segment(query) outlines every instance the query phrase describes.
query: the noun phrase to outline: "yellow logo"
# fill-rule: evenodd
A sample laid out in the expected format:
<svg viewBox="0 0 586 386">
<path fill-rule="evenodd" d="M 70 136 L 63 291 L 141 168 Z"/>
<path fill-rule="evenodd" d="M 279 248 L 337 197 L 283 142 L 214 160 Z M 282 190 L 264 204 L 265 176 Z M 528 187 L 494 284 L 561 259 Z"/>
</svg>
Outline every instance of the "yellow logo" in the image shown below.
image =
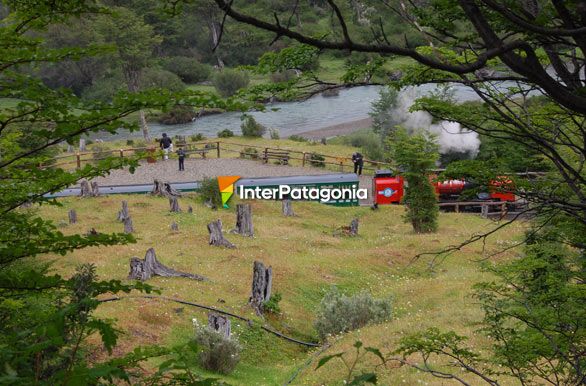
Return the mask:
<svg viewBox="0 0 586 386">
<path fill-rule="evenodd" d="M 238 176 L 218 176 L 218 182 L 219 188 L 221 195 L 222 204 L 224 208 L 228 208 L 227 202 L 234 193 L 234 183 L 241 178 Z"/>
</svg>

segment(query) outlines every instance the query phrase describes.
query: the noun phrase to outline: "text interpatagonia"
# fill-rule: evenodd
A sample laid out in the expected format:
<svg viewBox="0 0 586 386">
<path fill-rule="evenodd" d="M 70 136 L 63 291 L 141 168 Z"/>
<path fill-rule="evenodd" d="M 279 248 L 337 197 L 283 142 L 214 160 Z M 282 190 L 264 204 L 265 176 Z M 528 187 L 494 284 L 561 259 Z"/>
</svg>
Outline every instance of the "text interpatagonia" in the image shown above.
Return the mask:
<svg viewBox="0 0 586 386">
<path fill-rule="evenodd" d="M 241 185 L 237 188 L 240 199 L 254 199 L 277 200 L 282 200 L 288 198 L 295 200 L 319 200 L 322 202 L 328 202 L 334 200 L 348 200 L 367 199 L 367 189 L 359 188 L 355 185 L 352 185 L 351 188 L 325 187 L 318 188 L 316 187 L 292 187 L 288 185 L 280 185 L 276 188 L 250 187 L 246 187 Z"/>
</svg>

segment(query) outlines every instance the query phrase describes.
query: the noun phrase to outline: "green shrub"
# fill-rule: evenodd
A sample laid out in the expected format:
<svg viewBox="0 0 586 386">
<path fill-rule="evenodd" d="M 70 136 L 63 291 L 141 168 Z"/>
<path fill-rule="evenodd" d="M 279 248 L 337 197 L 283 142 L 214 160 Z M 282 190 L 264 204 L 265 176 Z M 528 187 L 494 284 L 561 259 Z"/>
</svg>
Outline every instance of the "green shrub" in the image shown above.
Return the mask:
<svg viewBox="0 0 586 386">
<path fill-rule="evenodd" d="M 247 147 L 243 149 L 240 154 L 240 158 L 246 159 L 247 158 L 254 159 L 258 159 L 258 150 L 255 148 L 249 147 Z"/>
<path fill-rule="evenodd" d="M 220 138 L 229 138 L 234 136 L 234 132 L 228 129 L 223 129 L 217 133 L 217 137 Z"/>
<path fill-rule="evenodd" d="M 282 299 L 282 295 L 280 293 L 276 293 L 271 296 L 269 300 L 263 303 L 263 311 L 273 314 L 278 314 L 282 313 L 280 308 L 279 303 Z"/>
<path fill-rule="evenodd" d="M 218 183 L 217 178 L 212 178 L 206 177 L 201 181 L 201 185 L 198 190 L 199 195 L 202 202 L 208 202 L 217 208 L 220 208 L 222 205 L 221 195 Z"/>
<path fill-rule="evenodd" d="M 325 296 L 320 303 L 314 325 L 321 339 L 323 339 L 328 336 L 351 331 L 364 326 L 370 323 L 379 323 L 390 319 L 392 315 L 392 307 L 390 299 L 375 299 L 368 293 L 364 291 L 351 296 L 347 296 L 340 293 L 334 286 Z"/>
<path fill-rule="evenodd" d="M 296 72 L 293 70 L 287 70 L 285 71 L 271 73 L 270 78 L 272 83 L 282 83 L 287 82 L 296 78 Z"/>
<path fill-rule="evenodd" d="M 202 82 L 209 79 L 211 72 L 211 66 L 206 64 L 199 63 L 196 59 L 182 56 L 176 56 L 172 57 L 167 57 L 162 60 L 162 67 L 166 70 L 175 74 L 184 82 L 189 84 Z"/>
<path fill-rule="evenodd" d="M 192 122 L 192 121 L 197 115 L 194 110 L 191 106 L 176 105 L 167 112 L 160 114 L 157 119 L 159 123 L 168 125 L 181 124 Z"/>
<path fill-rule="evenodd" d="M 140 82 L 142 90 L 146 89 L 157 88 L 167 89 L 174 92 L 181 91 L 185 89 L 185 85 L 178 76 L 171 72 L 162 69 L 156 68 L 147 68 L 142 71 Z"/>
<path fill-rule="evenodd" d="M 130 139 L 127 139 L 126 141 L 126 145 L 129 146 L 133 146 L 134 144 L 134 140 Z"/>
<path fill-rule="evenodd" d="M 269 134 L 271 139 L 276 140 L 280 139 L 280 133 L 278 129 L 272 128 L 270 129 L 269 130 Z"/>
<path fill-rule="evenodd" d="M 195 340 L 198 346 L 199 352 L 199 362 L 202 367 L 208 370 L 224 374 L 228 374 L 232 372 L 240 360 L 241 347 L 238 341 L 234 338 L 227 338 L 224 334 L 211 329 L 207 327 L 197 327 Z"/>
<path fill-rule="evenodd" d="M 196 142 L 205 140 L 206 138 L 203 134 L 199 133 L 192 135 L 189 137 L 192 142 Z"/>
<path fill-rule="evenodd" d="M 325 157 L 317 153 L 311 153 L 310 156 L 309 160 L 311 165 L 317 167 L 325 167 Z"/>
<path fill-rule="evenodd" d="M 218 93 L 223 97 L 229 97 L 234 95 L 239 90 L 248 86 L 250 80 L 247 73 L 231 69 L 224 69 L 214 75 L 213 79 L 213 83 Z"/>
<path fill-rule="evenodd" d="M 306 138 L 302 136 L 298 135 L 292 135 L 288 137 L 288 139 L 293 141 L 300 142 L 306 142 L 310 141 Z"/>
<path fill-rule="evenodd" d="M 385 150 L 381 142 L 380 136 L 369 130 L 367 131 L 359 131 L 343 137 L 343 143 L 355 147 L 360 148 L 362 153 L 370 160 L 383 161 L 385 158 Z"/>
<path fill-rule="evenodd" d="M 105 77 L 94 80 L 91 86 L 85 88 L 82 94 L 82 98 L 89 101 L 93 101 L 95 100 L 103 102 L 110 102 L 115 94 L 119 92 L 127 89 L 124 81 L 120 73 L 115 73 L 113 74 L 108 74 Z"/>
<path fill-rule="evenodd" d="M 267 132 L 266 127 L 256 121 L 254 117 L 250 115 L 244 115 L 242 119 L 243 119 L 243 123 L 241 125 L 241 129 L 243 137 L 261 137 Z"/>
</svg>

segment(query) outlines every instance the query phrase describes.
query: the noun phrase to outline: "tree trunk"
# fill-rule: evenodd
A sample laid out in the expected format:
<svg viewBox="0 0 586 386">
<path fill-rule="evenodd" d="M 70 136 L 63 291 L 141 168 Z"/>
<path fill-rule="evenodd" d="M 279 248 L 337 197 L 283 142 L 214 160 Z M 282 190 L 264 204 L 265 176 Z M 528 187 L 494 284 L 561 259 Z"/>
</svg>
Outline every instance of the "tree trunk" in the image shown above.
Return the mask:
<svg viewBox="0 0 586 386">
<path fill-rule="evenodd" d="M 170 196 L 169 199 L 170 208 L 170 212 L 174 212 L 177 213 L 181 212 L 181 211 L 178 200 L 176 196 Z"/>
<path fill-rule="evenodd" d="M 289 199 L 284 199 L 282 202 L 282 211 L 283 215 L 287 217 L 291 217 L 295 216 L 295 215 L 292 208 L 292 201 Z"/>
<path fill-rule="evenodd" d="M 254 262 L 253 270 L 252 293 L 249 302 L 255 310 L 258 316 L 262 314 L 264 303 L 269 300 L 271 296 L 272 280 L 272 267 L 265 268 L 264 263 L 257 261 Z"/>
<path fill-rule="evenodd" d="M 75 210 L 74 209 L 70 209 L 68 213 L 69 224 L 73 224 L 77 223 L 77 215 Z"/>
<path fill-rule="evenodd" d="M 180 197 L 181 195 L 178 191 L 171 187 L 170 183 L 169 182 L 161 181 L 157 179 L 155 179 L 153 188 L 151 192 L 152 195 L 156 195 L 165 197 L 174 196 Z"/>
<path fill-rule="evenodd" d="M 214 221 L 208 224 L 207 227 L 210 234 L 210 238 L 209 243 L 211 245 L 218 246 L 222 246 L 228 248 L 235 248 L 235 245 L 230 242 L 224 238 L 222 231 L 222 224 L 220 219 L 216 220 L 218 221 Z"/>
<path fill-rule="evenodd" d="M 254 237 L 254 232 L 252 220 L 252 213 L 250 204 L 237 204 L 236 211 L 236 228 L 232 230 L 232 233 L 237 233 L 244 236 L 250 237 Z"/>
<path fill-rule="evenodd" d="M 81 152 L 85 152 L 86 150 L 86 140 L 84 138 L 80 138 L 79 141 L 79 151 Z"/>
<path fill-rule="evenodd" d="M 208 313 L 208 326 L 209 328 L 222 334 L 227 338 L 230 338 L 231 334 L 231 324 L 230 320 L 226 316 L 214 313 Z"/>
<path fill-rule="evenodd" d="M 127 201 L 123 200 L 122 203 L 122 208 L 118 213 L 117 221 L 124 222 L 126 218 L 127 218 L 131 215 L 129 215 L 128 205 Z"/>
<path fill-rule="evenodd" d="M 130 67 L 124 68 L 124 72 L 129 92 L 135 93 L 139 91 L 140 81 L 140 70 Z M 141 128 L 144 138 L 147 143 L 151 141 L 150 135 L 144 111 L 140 109 L 139 114 L 139 124 Z"/>
<path fill-rule="evenodd" d="M 179 231 L 178 224 L 174 221 L 173 221 L 170 226 L 170 229 L 175 232 Z"/>
<path fill-rule="evenodd" d="M 351 221 L 350 225 L 349 234 L 351 236 L 357 236 L 358 234 L 358 230 L 359 222 L 357 218 L 355 218 Z"/>
<path fill-rule="evenodd" d="M 80 197 L 91 197 L 92 195 L 92 188 L 87 180 L 82 180 L 80 183 Z"/>
<path fill-rule="evenodd" d="M 99 186 L 97 182 L 96 181 L 92 181 L 91 184 L 91 195 L 94 197 L 98 197 L 100 194 L 99 190 Z"/>
<path fill-rule="evenodd" d="M 142 109 L 139 112 L 139 123 L 145 140 L 148 144 L 151 140 L 151 139 L 147 122 L 145 113 Z"/>
<path fill-rule="evenodd" d="M 130 270 L 128 278 L 143 281 L 147 280 L 153 276 L 172 277 L 184 277 L 196 280 L 206 280 L 203 276 L 177 271 L 163 265 L 157 260 L 155 252 L 153 248 L 147 250 L 144 260 L 142 260 L 136 257 L 131 258 L 130 263 Z"/>
<path fill-rule="evenodd" d="M 129 214 L 123 221 L 124 225 L 124 233 L 129 234 L 133 233 L 134 232 L 132 219 L 131 218 Z"/>
<path fill-rule="evenodd" d="M 212 49 L 214 49 L 214 54 L 217 61 L 217 65 L 220 70 L 224 68 L 225 65 L 219 53 L 219 42 L 221 25 L 217 21 L 210 18 L 208 21 L 208 27 L 210 31 L 212 39 Z"/>
</svg>

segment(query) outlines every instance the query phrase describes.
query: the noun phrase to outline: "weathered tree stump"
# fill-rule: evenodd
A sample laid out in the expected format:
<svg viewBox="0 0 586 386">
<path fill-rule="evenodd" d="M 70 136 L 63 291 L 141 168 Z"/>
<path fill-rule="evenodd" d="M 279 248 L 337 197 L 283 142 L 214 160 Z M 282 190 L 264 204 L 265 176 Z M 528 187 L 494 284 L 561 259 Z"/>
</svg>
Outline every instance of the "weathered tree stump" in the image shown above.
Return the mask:
<svg viewBox="0 0 586 386">
<path fill-rule="evenodd" d="M 174 212 L 177 213 L 181 212 L 181 211 L 178 200 L 176 196 L 169 196 L 170 212 Z"/>
<path fill-rule="evenodd" d="M 335 236 L 347 236 L 354 237 L 358 235 L 358 230 L 359 222 L 358 218 L 354 218 L 351 222 L 349 226 L 343 226 L 336 229 L 333 234 Z"/>
<path fill-rule="evenodd" d="M 74 209 L 70 209 L 68 213 L 69 224 L 73 224 L 77 223 L 77 214 L 75 210 Z"/>
<path fill-rule="evenodd" d="M 123 222 L 124 224 L 124 233 L 129 234 L 133 233 L 134 232 L 132 218 L 129 216 L 125 218 Z"/>
<path fill-rule="evenodd" d="M 86 180 L 82 180 L 80 183 L 80 197 L 91 197 L 93 196 L 92 192 L 92 188 L 88 181 Z"/>
<path fill-rule="evenodd" d="M 282 211 L 283 215 L 287 217 L 291 217 L 295 216 L 295 213 L 293 212 L 292 205 L 292 201 L 289 199 L 284 199 L 282 202 Z"/>
<path fill-rule="evenodd" d="M 91 195 L 94 197 L 98 197 L 100 194 L 99 190 L 99 186 L 97 182 L 96 181 L 92 181 L 90 187 L 91 185 Z"/>
<path fill-rule="evenodd" d="M 217 206 L 210 200 L 209 199 L 204 202 L 204 204 L 205 206 L 212 209 L 213 210 L 217 210 Z"/>
<path fill-rule="evenodd" d="M 235 245 L 231 243 L 231 242 L 224 238 L 222 230 L 222 224 L 220 219 L 216 220 L 218 221 L 214 221 L 208 224 L 207 227 L 210 234 L 210 238 L 209 243 L 210 245 L 226 247 L 227 248 L 235 248 Z"/>
<path fill-rule="evenodd" d="M 81 152 L 85 152 L 86 150 L 86 140 L 84 138 L 80 138 L 79 141 L 79 151 Z"/>
<path fill-rule="evenodd" d="M 86 236 L 95 236 L 99 235 L 99 233 L 95 228 L 91 228 L 91 229 L 87 231 Z"/>
<path fill-rule="evenodd" d="M 250 237 L 254 237 L 254 232 L 252 220 L 252 213 L 250 204 L 237 204 L 236 211 L 236 228 L 230 232 L 235 233 L 245 236 Z"/>
<path fill-rule="evenodd" d="M 222 334 L 227 338 L 230 338 L 231 332 L 231 324 L 230 320 L 226 316 L 214 313 L 208 313 L 208 326 L 209 328 Z"/>
<path fill-rule="evenodd" d="M 172 277 L 184 277 L 199 281 L 206 280 L 203 276 L 177 271 L 167 267 L 162 264 L 157 260 L 155 252 L 153 248 L 147 250 L 144 260 L 142 260 L 136 257 L 130 258 L 130 270 L 128 278 L 143 281 L 147 280 L 153 276 Z"/>
<path fill-rule="evenodd" d="M 178 191 L 171 187 L 170 183 L 168 182 L 161 181 L 157 179 L 155 179 L 153 188 L 151 192 L 152 195 L 164 196 L 165 197 L 174 196 L 178 197 L 182 195 L 178 192 Z"/>
<path fill-rule="evenodd" d="M 188 208 L 188 213 L 191 214 L 193 213 L 193 209 L 191 205 L 189 205 Z"/>
<path fill-rule="evenodd" d="M 175 232 L 179 231 L 178 224 L 174 221 L 173 221 L 170 226 L 170 229 Z"/>
<path fill-rule="evenodd" d="M 126 218 L 130 217 L 129 212 L 128 205 L 127 201 L 122 200 L 122 208 L 118 213 L 117 221 L 124 222 Z"/>
<path fill-rule="evenodd" d="M 254 309 L 257 315 L 261 315 L 263 311 L 264 302 L 268 301 L 271 297 L 272 279 L 272 267 L 265 268 L 263 262 L 255 261 L 253 266 L 253 270 L 252 293 L 249 302 Z"/>
</svg>

